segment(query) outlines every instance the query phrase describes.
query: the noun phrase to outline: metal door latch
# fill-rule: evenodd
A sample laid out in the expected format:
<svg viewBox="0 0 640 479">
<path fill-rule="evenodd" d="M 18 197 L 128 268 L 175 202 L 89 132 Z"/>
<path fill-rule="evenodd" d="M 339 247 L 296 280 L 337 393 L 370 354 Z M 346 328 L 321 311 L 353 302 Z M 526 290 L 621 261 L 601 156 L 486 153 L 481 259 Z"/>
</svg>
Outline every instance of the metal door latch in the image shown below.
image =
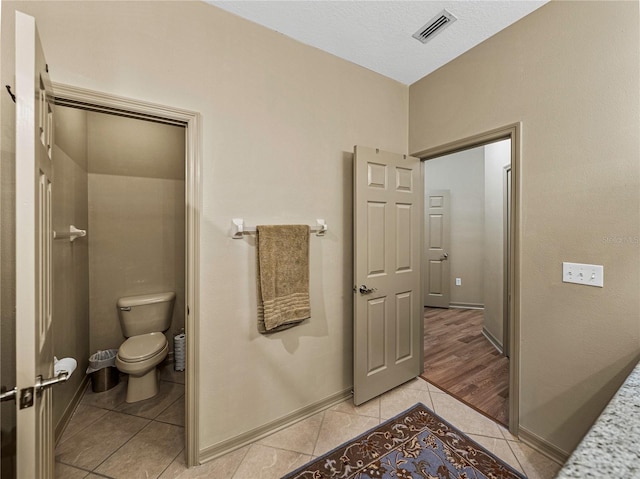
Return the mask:
<svg viewBox="0 0 640 479">
<path fill-rule="evenodd" d="M 33 406 L 34 402 L 34 387 L 27 388 L 21 389 L 20 393 L 19 408 L 22 409 L 28 408 Z"/>
<path fill-rule="evenodd" d="M 36 383 L 34 387 L 35 388 L 35 392 L 39 394 L 45 389 L 59 383 L 66 382 L 69 377 L 69 373 L 66 371 L 61 371 L 58 375 L 51 378 L 43 379 L 40 374 L 36 379 Z"/>
<path fill-rule="evenodd" d="M 19 399 L 19 408 L 23 409 L 31 407 L 34 405 L 35 394 L 39 395 L 45 389 L 59 383 L 66 382 L 69 377 L 69 373 L 66 371 L 62 371 L 56 376 L 51 378 L 43 379 L 41 375 L 36 378 L 36 382 L 33 387 L 25 388 L 20 390 Z M 15 399 L 17 394 L 17 387 L 2 393 L 0 396 L 1 401 Z"/>
<path fill-rule="evenodd" d="M 17 389 L 15 386 L 14 388 L 9 390 L 3 391 L 0 394 L 0 402 L 8 401 L 11 400 L 15 400 L 15 398 L 17 393 Z"/>
<path fill-rule="evenodd" d="M 375 291 L 377 291 L 377 288 L 370 288 L 365 285 L 361 285 L 358 290 L 361 294 L 369 294 Z"/>
</svg>

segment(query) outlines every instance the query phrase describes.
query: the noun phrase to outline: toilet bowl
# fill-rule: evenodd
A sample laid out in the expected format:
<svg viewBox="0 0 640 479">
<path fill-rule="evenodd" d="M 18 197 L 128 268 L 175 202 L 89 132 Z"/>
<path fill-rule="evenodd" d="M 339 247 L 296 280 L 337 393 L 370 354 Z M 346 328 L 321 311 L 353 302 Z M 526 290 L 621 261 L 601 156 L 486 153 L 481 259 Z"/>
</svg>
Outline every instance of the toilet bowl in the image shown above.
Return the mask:
<svg viewBox="0 0 640 479">
<path fill-rule="evenodd" d="M 156 332 L 135 336 L 128 339 L 120 346 L 116 359 L 116 366 L 119 371 L 129 375 L 126 402 L 131 403 L 150 398 L 156 395 L 158 391 L 158 376 L 156 367 L 165 359 L 168 353 L 168 343 L 163 333 Z"/>
<path fill-rule="evenodd" d="M 126 402 L 131 403 L 150 398 L 157 394 L 159 378 L 157 367 L 167 356 L 169 347 L 167 339 L 163 333 L 168 329 L 171 323 L 175 298 L 175 293 L 167 292 L 119 298 L 117 302 L 118 312 L 123 335 L 128 338 L 119 348 L 116 358 L 116 366 L 119 371 L 129 375 L 126 398 Z"/>
</svg>

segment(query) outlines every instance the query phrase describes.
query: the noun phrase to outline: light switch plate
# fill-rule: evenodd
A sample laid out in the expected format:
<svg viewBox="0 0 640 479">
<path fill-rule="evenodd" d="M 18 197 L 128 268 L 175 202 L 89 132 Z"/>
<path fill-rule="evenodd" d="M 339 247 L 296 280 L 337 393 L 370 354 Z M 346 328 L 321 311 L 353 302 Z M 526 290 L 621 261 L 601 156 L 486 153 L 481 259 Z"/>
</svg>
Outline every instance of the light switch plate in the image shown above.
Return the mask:
<svg viewBox="0 0 640 479">
<path fill-rule="evenodd" d="M 599 287 L 603 287 L 604 279 L 603 265 L 597 265 L 563 262 L 563 282 L 573 283 Z"/>
</svg>

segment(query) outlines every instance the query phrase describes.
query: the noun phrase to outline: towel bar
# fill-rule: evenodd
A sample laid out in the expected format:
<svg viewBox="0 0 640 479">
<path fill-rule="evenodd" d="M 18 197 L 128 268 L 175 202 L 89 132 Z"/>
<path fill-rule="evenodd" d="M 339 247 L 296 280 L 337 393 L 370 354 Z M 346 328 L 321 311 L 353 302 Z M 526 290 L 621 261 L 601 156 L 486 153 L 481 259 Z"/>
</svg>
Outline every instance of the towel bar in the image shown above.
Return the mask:
<svg viewBox="0 0 640 479">
<path fill-rule="evenodd" d="M 255 234 L 257 230 L 255 226 L 245 226 L 243 218 L 233 218 L 231 226 L 231 237 L 234 239 L 239 239 L 243 237 L 243 235 Z M 315 232 L 317 236 L 324 236 L 328 229 L 328 225 L 326 224 L 324 219 L 316 219 L 316 225 L 310 226 L 311 232 Z"/>
</svg>

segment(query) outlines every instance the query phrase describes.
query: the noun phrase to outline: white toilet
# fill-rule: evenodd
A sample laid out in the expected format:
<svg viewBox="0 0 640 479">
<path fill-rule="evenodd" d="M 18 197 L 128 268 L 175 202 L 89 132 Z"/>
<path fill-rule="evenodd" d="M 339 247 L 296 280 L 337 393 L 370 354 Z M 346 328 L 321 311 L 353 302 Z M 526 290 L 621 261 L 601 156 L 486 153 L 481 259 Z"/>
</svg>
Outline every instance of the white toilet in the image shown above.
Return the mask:
<svg viewBox="0 0 640 479">
<path fill-rule="evenodd" d="M 163 332 L 170 327 L 172 318 L 175 296 L 174 292 L 159 293 L 119 298 L 117 302 L 118 312 L 123 335 L 128 338 L 120 347 L 117 354 L 115 363 L 118 370 L 129 375 L 126 403 L 130 403 L 150 398 L 156 395 L 158 391 L 158 373 L 156 366 L 166 358 L 168 351 L 168 343 Z"/>
</svg>

